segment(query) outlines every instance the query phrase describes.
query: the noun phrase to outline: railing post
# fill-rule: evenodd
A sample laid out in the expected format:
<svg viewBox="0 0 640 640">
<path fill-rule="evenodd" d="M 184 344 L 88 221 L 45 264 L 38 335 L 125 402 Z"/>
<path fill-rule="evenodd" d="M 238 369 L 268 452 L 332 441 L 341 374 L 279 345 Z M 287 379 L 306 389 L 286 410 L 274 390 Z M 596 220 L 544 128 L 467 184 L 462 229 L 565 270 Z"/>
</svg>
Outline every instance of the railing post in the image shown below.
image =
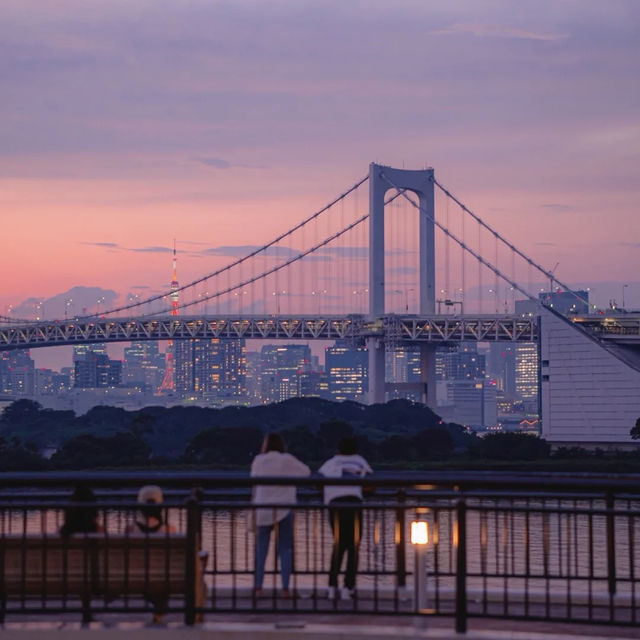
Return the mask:
<svg viewBox="0 0 640 640">
<path fill-rule="evenodd" d="M 398 506 L 396 510 L 396 524 L 395 522 L 396 532 L 395 538 L 396 546 L 396 555 L 397 587 L 406 587 L 406 541 L 405 504 L 406 495 L 404 490 L 400 489 L 397 496 Z"/>
<path fill-rule="evenodd" d="M 464 498 L 460 498 L 457 503 L 456 510 L 457 519 L 456 526 L 456 536 L 455 541 L 457 546 L 456 579 L 456 632 L 461 633 L 465 633 L 467 629 L 467 605 L 466 582 L 467 569 L 466 548 L 466 503 Z"/>
<path fill-rule="evenodd" d="M 608 580 L 608 590 L 610 595 L 615 595 L 616 591 L 616 573 L 615 550 L 615 525 L 614 516 L 615 500 L 613 492 L 611 490 L 606 493 L 606 511 L 607 509 L 606 522 L 607 550 Z"/>
<path fill-rule="evenodd" d="M 184 617 L 186 625 L 192 626 L 196 620 L 196 597 L 197 587 L 196 582 L 198 574 L 196 564 L 199 560 L 198 553 L 200 520 L 199 507 L 199 503 L 196 497 L 192 495 L 188 499 L 186 504 L 187 508 L 187 543 L 186 558 L 185 579 L 186 583 L 185 588 Z"/>
</svg>

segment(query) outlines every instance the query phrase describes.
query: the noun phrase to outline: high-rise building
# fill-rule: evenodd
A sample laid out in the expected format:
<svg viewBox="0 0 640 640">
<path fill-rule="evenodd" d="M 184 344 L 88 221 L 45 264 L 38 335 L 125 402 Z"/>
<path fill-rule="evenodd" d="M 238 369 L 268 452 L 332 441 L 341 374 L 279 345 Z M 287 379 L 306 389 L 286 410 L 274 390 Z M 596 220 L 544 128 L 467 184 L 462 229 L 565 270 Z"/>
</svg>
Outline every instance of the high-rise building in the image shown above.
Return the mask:
<svg viewBox="0 0 640 640">
<path fill-rule="evenodd" d="M 524 400 L 533 400 L 538 397 L 539 383 L 539 371 L 538 344 L 533 342 L 517 343 L 514 347 L 515 353 L 515 391 L 517 396 Z"/>
<path fill-rule="evenodd" d="M 132 342 L 130 346 L 124 349 L 123 377 L 122 384 L 129 387 L 136 387 L 143 391 L 155 391 L 162 381 L 164 374 L 165 359 L 163 354 L 159 352 L 158 341 L 147 341 L 143 342 Z"/>
<path fill-rule="evenodd" d="M 100 388 L 115 387 L 120 385 L 122 376 L 122 362 L 118 360 L 112 360 L 106 355 L 90 352 L 75 361 L 74 380 L 74 387 L 79 388 Z"/>
<path fill-rule="evenodd" d="M 368 350 L 364 347 L 356 347 L 336 342 L 334 347 L 325 348 L 325 369 L 328 380 L 328 389 L 330 398 L 337 401 L 352 400 L 364 402 L 368 391 Z"/>
<path fill-rule="evenodd" d="M 419 348 L 411 347 L 403 347 L 399 348 L 386 350 L 385 357 L 385 378 L 388 382 L 397 383 L 419 383 L 421 380 L 421 356 Z"/>
<path fill-rule="evenodd" d="M 17 350 L 15 351 L 2 352 L 0 355 L 0 389 L 3 393 L 20 396 L 24 396 L 33 395 L 35 387 L 35 365 L 28 350 Z"/>
<path fill-rule="evenodd" d="M 207 398 L 213 401 L 226 402 L 235 402 L 246 393 L 245 381 L 246 375 L 246 349 L 244 340 L 234 339 L 195 339 L 191 340 L 176 340 L 173 344 L 173 358 L 175 391 L 183 398 Z"/>
<path fill-rule="evenodd" d="M 85 344 L 75 345 L 73 348 L 73 355 L 72 359 L 74 363 L 78 360 L 83 359 L 89 354 L 107 355 L 106 343 L 93 343 L 91 344 Z"/>
<path fill-rule="evenodd" d="M 438 349 L 436 353 L 436 378 L 442 380 L 483 380 L 486 374 L 486 360 L 485 355 L 478 352 L 476 343 L 465 342 L 453 347 Z"/>
<path fill-rule="evenodd" d="M 302 390 L 303 384 L 300 379 L 302 374 L 312 371 L 312 359 L 310 347 L 306 344 L 286 344 L 284 345 L 264 345 L 261 350 L 260 375 L 260 398 L 263 403 L 279 402 L 292 397 L 303 395 Z"/>
</svg>

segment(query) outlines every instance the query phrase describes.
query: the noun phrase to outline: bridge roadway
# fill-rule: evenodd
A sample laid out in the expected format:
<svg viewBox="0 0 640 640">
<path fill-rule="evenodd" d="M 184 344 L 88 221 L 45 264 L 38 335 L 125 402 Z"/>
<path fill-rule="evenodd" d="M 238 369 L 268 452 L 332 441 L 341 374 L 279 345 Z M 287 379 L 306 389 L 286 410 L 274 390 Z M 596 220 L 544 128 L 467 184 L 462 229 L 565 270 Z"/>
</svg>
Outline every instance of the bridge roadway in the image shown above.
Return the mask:
<svg viewBox="0 0 640 640">
<path fill-rule="evenodd" d="M 537 318 L 499 315 L 433 315 L 427 316 L 390 314 L 373 319 L 363 315 L 227 315 L 102 318 L 96 317 L 22 323 L 5 323 L 0 326 L 0 350 L 94 343 L 155 340 L 201 339 L 217 338 L 281 340 L 349 340 L 355 343 L 364 343 L 365 338 L 380 337 L 388 344 L 437 343 L 467 341 L 498 341 L 515 342 L 537 340 Z"/>
<path fill-rule="evenodd" d="M 89 317 L 63 320 L 17 323 L 6 322 L 0 325 L 0 351 L 51 346 L 130 341 L 225 338 L 240 339 L 285 340 L 349 340 L 356 344 L 364 343 L 367 338 L 379 337 L 388 345 L 404 345 L 426 343 L 448 343 L 464 341 L 478 341 L 523 342 L 537 340 L 538 324 L 536 317 L 508 315 L 402 315 L 390 314 L 375 318 L 363 315 L 221 315 L 108 318 Z M 574 323 L 598 338 L 620 344 L 640 346 L 640 314 L 577 316 L 572 319 Z"/>
</svg>

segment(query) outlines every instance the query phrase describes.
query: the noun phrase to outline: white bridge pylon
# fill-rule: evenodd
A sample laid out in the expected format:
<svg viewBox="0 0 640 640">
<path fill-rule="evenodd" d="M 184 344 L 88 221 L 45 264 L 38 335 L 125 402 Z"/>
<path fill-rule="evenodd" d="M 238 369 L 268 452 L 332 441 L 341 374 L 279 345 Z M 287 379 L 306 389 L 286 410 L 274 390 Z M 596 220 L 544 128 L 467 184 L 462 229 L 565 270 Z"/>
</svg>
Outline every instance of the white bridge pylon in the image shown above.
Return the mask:
<svg viewBox="0 0 640 640">
<path fill-rule="evenodd" d="M 386 312 L 385 303 L 385 195 L 391 188 L 414 192 L 418 197 L 419 207 L 419 310 L 421 315 L 430 315 L 435 313 L 435 221 L 434 169 L 414 170 L 399 169 L 371 163 L 369 174 L 369 235 L 369 312 L 371 318 L 384 316 Z M 385 359 L 386 341 L 379 337 L 371 337 L 366 340 L 369 357 L 369 404 L 385 402 Z M 424 344 L 421 348 L 421 382 L 423 386 L 423 402 L 435 407 L 435 347 Z"/>
</svg>

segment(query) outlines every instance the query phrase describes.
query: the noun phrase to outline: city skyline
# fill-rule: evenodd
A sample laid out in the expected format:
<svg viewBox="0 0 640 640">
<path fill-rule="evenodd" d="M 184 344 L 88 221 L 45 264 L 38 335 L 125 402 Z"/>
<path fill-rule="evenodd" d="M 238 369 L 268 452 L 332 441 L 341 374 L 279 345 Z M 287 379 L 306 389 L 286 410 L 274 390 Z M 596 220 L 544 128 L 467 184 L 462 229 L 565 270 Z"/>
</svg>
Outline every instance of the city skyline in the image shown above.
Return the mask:
<svg viewBox="0 0 640 640">
<path fill-rule="evenodd" d="M 638 89 L 633 62 L 639 52 L 636 34 L 640 10 L 634 3 L 521 3 L 517 15 L 509 2 L 367 4 L 365 11 L 356 4 L 283 2 L 273 8 L 250 2 L 210 6 L 175 2 L 157 13 L 147 1 L 97 7 L 88 11 L 74 1 L 28 13 L 20 2 L 3 3 L 0 27 L 5 45 L 1 74 L 10 91 L 0 108 L 4 144 L 0 159 L 0 209 L 11 225 L 12 241 L 2 248 L 2 270 L 10 275 L 0 296 L 3 313 L 30 298 L 50 298 L 79 286 L 111 290 L 121 299 L 167 288 L 173 237 L 179 246 L 181 280 L 189 281 L 298 222 L 365 173 L 370 160 L 415 168 L 431 163 L 439 179 L 520 247 L 568 282 L 627 284 L 628 303 L 640 306 L 640 287 L 630 278 L 638 263 L 638 244 L 629 227 L 637 202 Z"/>
</svg>

